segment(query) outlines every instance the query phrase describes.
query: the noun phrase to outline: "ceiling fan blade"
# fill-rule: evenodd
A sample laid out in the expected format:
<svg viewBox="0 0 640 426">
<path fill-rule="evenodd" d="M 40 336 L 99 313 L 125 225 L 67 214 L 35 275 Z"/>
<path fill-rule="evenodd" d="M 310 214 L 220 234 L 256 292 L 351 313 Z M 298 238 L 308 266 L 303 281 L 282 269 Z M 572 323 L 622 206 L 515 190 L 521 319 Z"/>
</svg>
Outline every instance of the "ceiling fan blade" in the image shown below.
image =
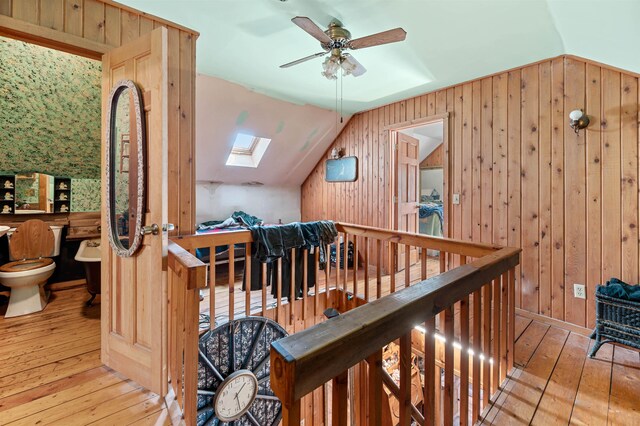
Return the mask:
<svg viewBox="0 0 640 426">
<path fill-rule="evenodd" d="M 325 44 L 332 42 L 331 38 L 319 27 L 308 17 L 302 17 L 298 16 L 291 19 L 291 21 L 312 36 L 322 43 Z"/>
<path fill-rule="evenodd" d="M 374 34 L 353 40 L 349 41 L 349 47 L 352 49 L 358 49 L 402 41 L 406 39 L 406 32 L 401 28 L 394 29 Z"/>
<path fill-rule="evenodd" d="M 281 65 L 280 68 L 286 68 L 299 64 L 317 57 L 325 55 L 328 52 L 321 52 L 314 54 L 294 61 Z"/>
<path fill-rule="evenodd" d="M 356 77 L 363 75 L 367 71 L 365 67 L 360 63 L 356 60 L 354 56 L 348 53 L 344 53 L 344 62 L 348 63 L 348 65 L 351 69 L 350 74 Z"/>
</svg>

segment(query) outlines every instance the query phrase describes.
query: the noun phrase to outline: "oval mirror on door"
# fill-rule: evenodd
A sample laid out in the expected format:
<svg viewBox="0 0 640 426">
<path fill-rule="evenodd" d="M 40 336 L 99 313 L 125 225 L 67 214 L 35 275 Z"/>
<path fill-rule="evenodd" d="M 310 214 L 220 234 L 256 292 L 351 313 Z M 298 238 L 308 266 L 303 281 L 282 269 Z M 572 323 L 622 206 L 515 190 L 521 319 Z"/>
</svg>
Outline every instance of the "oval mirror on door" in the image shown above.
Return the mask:
<svg viewBox="0 0 640 426">
<path fill-rule="evenodd" d="M 145 211 L 145 127 L 141 93 L 136 84 L 129 80 L 121 80 L 111 90 L 107 112 L 106 141 L 106 189 L 107 221 L 110 245 L 119 257 L 128 257 L 134 254 L 142 242 L 142 218 Z"/>
</svg>

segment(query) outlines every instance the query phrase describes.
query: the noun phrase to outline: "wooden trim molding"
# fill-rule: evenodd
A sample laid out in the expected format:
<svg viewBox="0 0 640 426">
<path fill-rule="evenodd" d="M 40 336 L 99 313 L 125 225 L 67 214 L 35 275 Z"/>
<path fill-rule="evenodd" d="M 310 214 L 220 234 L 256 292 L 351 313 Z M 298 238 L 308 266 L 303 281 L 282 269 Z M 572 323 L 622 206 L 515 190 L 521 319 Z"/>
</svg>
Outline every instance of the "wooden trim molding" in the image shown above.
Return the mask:
<svg viewBox="0 0 640 426">
<path fill-rule="evenodd" d="M 89 58 L 99 60 L 104 53 L 111 49 L 109 45 L 89 40 L 85 38 L 52 29 L 6 16 L 0 14 L 0 35 L 6 36 L 46 47 Z"/>
</svg>

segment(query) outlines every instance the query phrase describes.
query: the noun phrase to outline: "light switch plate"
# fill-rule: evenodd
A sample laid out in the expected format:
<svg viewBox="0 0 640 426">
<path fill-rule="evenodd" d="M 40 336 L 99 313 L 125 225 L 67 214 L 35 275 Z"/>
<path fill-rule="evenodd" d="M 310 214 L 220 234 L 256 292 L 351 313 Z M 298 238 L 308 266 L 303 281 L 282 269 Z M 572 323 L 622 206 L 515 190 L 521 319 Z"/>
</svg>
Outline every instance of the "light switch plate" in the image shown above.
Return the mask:
<svg viewBox="0 0 640 426">
<path fill-rule="evenodd" d="M 586 299 L 586 294 L 585 285 L 576 283 L 574 285 L 574 296 L 575 298 Z"/>
<path fill-rule="evenodd" d="M 454 193 L 452 198 L 452 203 L 456 205 L 460 204 L 460 194 L 456 193 Z"/>
</svg>

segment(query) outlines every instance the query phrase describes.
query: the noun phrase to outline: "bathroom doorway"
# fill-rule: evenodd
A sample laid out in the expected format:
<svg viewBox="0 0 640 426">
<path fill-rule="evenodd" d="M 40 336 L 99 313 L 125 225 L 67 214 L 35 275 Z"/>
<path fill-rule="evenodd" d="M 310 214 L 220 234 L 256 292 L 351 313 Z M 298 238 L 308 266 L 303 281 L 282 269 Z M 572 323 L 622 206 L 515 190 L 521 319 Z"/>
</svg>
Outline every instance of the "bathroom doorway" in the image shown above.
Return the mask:
<svg viewBox="0 0 640 426">
<path fill-rule="evenodd" d="M 42 2 L 41 6 L 29 11 L 13 2 L 14 7 L 0 10 L 0 35 L 101 61 L 105 53 L 108 58 L 107 67 L 103 61 L 101 100 L 103 118 L 112 82 L 128 77 L 141 86 L 146 107 L 149 140 L 147 150 L 147 168 L 153 168 L 155 175 L 146 181 L 146 193 L 152 195 L 148 200 L 143 225 L 174 223 L 178 233 L 192 233 L 195 218 L 193 168 L 195 100 L 195 43 L 198 33 L 115 3 L 92 2 L 91 7 L 64 8 L 64 3 Z M 102 235 L 101 362 L 160 395 L 165 395 L 167 390 L 166 316 L 167 302 L 166 256 L 168 242 L 167 233 L 161 232 L 157 235 L 145 236 L 141 251 L 127 261 L 112 254 L 106 236 Z M 102 169 L 102 206 L 104 206 L 104 169 Z M 103 213 L 100 225 L 104 231 L 108 229 Z M 100 136 L 104 139 L 104 123 L 100 120 Z M 101 149 L 103 160 L 97 164 L 104 164 L 104 140 Z M 68 75 L 70 79 L 80 79 L 82 75 Z M 25 16 L 25 12 L 33 12 L 33 17 Z M 168 175 L 175 177 L 168 183 Z"/>
</svg>

